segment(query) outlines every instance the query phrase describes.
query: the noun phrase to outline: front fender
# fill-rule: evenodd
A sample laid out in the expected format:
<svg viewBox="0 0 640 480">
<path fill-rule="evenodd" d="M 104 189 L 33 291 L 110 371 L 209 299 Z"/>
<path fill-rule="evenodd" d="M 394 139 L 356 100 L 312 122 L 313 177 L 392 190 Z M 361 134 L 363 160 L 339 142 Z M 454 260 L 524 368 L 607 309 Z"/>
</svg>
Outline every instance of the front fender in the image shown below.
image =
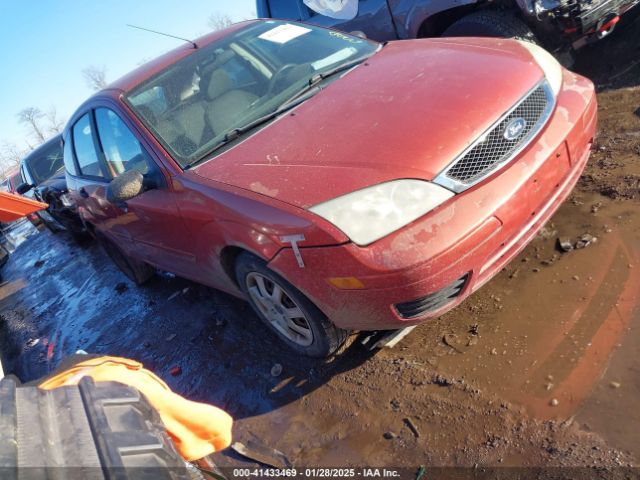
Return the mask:
<svg viewBox="0 0 640 480">
<path fill-rule="evenodd" d="M 389 0 L 389 6 L 396 25 L 399 38 L 404 39 L 418 38 L 419 32 L 422 25 L 428 18 L 436 14 L 459 7 L 479 3 L 479 0 Z"/>
</svg>

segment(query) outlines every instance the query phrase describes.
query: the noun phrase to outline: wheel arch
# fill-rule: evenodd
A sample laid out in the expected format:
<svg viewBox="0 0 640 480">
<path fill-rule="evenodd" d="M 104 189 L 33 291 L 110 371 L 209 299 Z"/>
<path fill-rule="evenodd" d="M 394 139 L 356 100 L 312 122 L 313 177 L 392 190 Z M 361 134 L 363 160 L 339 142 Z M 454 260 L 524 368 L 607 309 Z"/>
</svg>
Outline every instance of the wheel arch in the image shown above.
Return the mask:
<svg viewBox="0 0 640 480">
<path fill-rule="evenodd" d="M 223 247 L 220 253 L 220 262 L 222 269 L 234 285 L 239 288 L 240 287 L 235 270 L 235 266 L 237 259 L 241 254 L 248 253 L 266 261 L 268 261 L 255 252 L 254 252 L 242 247 L 234 245 L 228 245 Z"/>
<path fill-rule="evenodd" d="M 455 22 L 472 12 L 481 8 L 480 3 L 476 1 L 472 1 L 465 4 L 450 8 L 440 10 L 429 15 L 422 21 L 417 29 L 416 38 L 428 38 L 441 36 L 446 29 Z"/>
</svg>

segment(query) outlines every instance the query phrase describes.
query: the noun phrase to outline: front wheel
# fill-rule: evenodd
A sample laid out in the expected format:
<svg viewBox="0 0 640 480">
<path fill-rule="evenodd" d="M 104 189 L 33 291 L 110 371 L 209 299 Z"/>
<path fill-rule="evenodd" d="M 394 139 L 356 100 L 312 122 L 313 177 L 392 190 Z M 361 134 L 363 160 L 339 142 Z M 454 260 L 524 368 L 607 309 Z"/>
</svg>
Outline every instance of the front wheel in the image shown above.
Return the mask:
<svg viewBox="0 0 640 480">
<path fill-rule="evenodd" d="M 244 253 L 238 257 L 235 267 L 236 277 L 242 291 L 246 294 L 253 309 L 263 322 L 283 341 L 291 348 L 297 352 L 310 357 L 325 357 L 334 353 L 344 342 L 348 335 L 348 331 L 338 328 L 301 292 L 279 275 L 268 268 L 265 262 L 252 254 Z"/>
<path fill-rule="evenodd" d="M 442 36 L 447 37 L 476 36 L 499 37 L 510 38 L 527 41 L 537 44 L 538 42 L 535 35 L 528 26 L 513 14 L 505 11 L 493 10 L 481 10 L 472 13 L 460 19 L 455 22 L 445 30 Z"/>
</svg>

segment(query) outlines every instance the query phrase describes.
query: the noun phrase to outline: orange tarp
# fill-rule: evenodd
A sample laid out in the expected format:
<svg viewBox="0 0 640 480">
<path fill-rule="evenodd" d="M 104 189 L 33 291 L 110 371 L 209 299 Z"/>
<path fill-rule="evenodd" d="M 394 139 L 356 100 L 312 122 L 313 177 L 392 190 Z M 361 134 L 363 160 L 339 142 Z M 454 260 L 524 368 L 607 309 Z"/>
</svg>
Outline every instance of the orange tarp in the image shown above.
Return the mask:
<svg viewBox="0 0 640 480">
<path fill-rule="evenodd" d="M 77 384 L 82 377 L 89 376 L 95 381 L 116 381 L 135 388 L 143 394 L 158 412 L 169 434 L 183 458 L 188 461 L 198 460 L 212 453 L 223 449 L 230 445 L 231 441 L 232 418 L 223 410 L 207 404 L 190 401 L 171 391 L 163 381 L 151 372 L 143 368 L 141 363 L 123 358 L 105 356 L 84 361 L 41 383 L 38 388 L 49 390 L 64 386 Z"/>
<path fill-rule="evenodd" d="M 47 208 L 47 204 L 32 200 L 22 196 L 0 191 L 0 222 L 10 222 L 33 212 Z"/>
</svg>

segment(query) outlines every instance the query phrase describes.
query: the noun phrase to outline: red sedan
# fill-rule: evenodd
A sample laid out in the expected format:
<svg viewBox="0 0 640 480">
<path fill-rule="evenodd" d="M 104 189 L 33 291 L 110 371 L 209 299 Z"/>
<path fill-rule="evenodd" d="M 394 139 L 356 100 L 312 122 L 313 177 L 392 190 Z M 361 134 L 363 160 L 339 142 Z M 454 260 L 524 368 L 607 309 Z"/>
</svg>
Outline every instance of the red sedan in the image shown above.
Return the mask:
<svg viewBox="0 0 640 480">
<path fill-rule="evenodd" d="M 148 279 L 157 267 L 247 299 L 260 317 L 289 345 L 304 355 L 323 356 L 336 351 L 351 330 L 390 330 L 413 326 L 449 310 L 491 278 L 524 247 L 568 195 L 587 162 L 596 127 L 596 102 L 592 82 L 562 68 L 548 53 L 535 45 L 509 40 L 470 38 L 416 40 L 382 44 L 318 27 L 282 21 L 250 21 L 206 36 L 148 63 L 90 98 L 72 117 L 64 133 L 67 182 L 82 217 L 120 268 L 138 284 Z"/>
</svg>

